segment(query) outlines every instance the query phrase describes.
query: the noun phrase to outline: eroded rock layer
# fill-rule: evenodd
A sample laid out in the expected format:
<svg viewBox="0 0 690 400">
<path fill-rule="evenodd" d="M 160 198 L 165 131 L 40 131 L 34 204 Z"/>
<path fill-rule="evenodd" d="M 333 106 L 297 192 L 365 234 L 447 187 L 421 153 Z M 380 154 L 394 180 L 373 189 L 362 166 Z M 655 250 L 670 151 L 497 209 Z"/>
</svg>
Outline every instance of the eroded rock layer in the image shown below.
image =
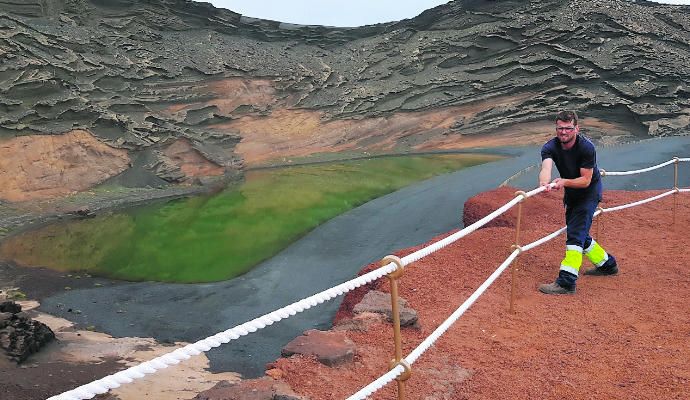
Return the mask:
<svg viewBox="0 0 690 400">
<path fill-rule="evenodd" d="M 627 138 L 684 134 L 690 124 L 690 69 L 690 7 L 622 0 L 456 1 L 431 9 L 410 20 L 355 28 L 301 26 L 248 18 L 204 3 L 179 0 L 24 0 L 0 0 L 0 137 L 26 136 L 30 140 L 41 140 L 38 135 L 63 135 L 76 129 L 87 131 L 103 144 L 129 152 L 131 167 L 154 175 L 162 182 L 189 182 L 195 178 L 241 169 L 244 162 L 254 165 L 285 157 L 301 157 L 326 151 L 409 151 L 542 141 L 554 112 L 565 107 L 580 110 L 587 118 L 587 133 L 594 137 Z"/>
<path fill-rule="evenodd" d="M 130 165 L 127 151 L 110 147 L 96 139 L 84 130 L 74 130 L 61 135 L 20 136 L 12 139 L 0 139 L 0 200 L 19 201 L 31 198 L 47 198 L 65 195 L 85 189 L 125 170 Z"/>
</svg>

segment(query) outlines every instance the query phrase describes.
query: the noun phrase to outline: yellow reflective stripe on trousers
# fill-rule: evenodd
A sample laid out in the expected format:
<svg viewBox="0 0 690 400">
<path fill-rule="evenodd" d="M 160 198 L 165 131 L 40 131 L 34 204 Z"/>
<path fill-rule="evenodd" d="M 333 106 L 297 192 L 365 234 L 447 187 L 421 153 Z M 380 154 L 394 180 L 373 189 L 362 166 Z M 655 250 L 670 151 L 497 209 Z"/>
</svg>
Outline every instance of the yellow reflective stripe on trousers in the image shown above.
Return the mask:
<svg viewBox="0 0 690 400">
<path fill-rule="evenodd" d="M 605 250 L 596 242 L 592 240 L 591 244 L 585 251 L 585 253 L 588 258 L 595 266 L 599 267 L 603 265 L 607 261 L 609 257 Z"/>
<path fill-rule="evenodd" d="M 582 263 L 582 249 L 578 246 L 568 246 L 568 249 L 566 250 L 565 257 L 561 263 L 561 270 L 565 271 L 577 276 L 579 274 L 579 270 Z M 580 250 L 571 249 L 576 247 Z"/>
</svg>

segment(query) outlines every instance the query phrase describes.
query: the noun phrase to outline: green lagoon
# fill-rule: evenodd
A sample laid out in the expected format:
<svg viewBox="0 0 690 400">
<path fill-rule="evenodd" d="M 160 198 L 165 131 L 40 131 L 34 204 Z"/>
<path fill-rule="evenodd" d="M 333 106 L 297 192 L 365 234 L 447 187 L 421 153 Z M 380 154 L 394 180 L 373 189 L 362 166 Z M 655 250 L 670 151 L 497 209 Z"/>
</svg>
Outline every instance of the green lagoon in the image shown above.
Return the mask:
<svg viewBox="0 0 690 400">
<path fill-rule="evenodd" d="M 12 260 L 22 265 L 47 267 L 61 271 L 85 272 L 94 275 L 130 281 L 209 282 L 224 280 L 243 274 L 262 261 L 271 257 L 320 224 L 334 217 L 371 200 L 411 184 L 437 175 L 496 160 L 500 156 L 475 154 L 444 154 L 388 157 L 250 171 L 246 173 L 244 182 L 218 193 L 158 203 L 90 218 L 51 225 L 8 238 L 0 246 L 0 258 Z"/>
</svg>

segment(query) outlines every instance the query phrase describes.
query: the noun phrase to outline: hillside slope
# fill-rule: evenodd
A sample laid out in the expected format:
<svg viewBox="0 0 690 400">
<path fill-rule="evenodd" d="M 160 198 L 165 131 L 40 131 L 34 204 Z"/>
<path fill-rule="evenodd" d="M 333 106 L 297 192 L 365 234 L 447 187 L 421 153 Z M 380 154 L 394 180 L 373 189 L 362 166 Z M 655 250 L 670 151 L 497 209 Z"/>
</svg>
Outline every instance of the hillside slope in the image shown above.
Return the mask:
<svg viewBox="0 0 690 400">
<path fill-rule="evenodd" d="M 456 1 L 431 9 L 407 21 L 354 28 L 303 26 L 253 19 L 203 3 L 180 0 L 25 0 L 0 0 L 0 160 L 8 160 L 0 175 L 0 199 L 13 201 L 63 195 L 56 187 L 79 192 L 118 175 L 119 183 L 134 186 L 198 183 L 198 179 L 222 175 L 251 166 L 334 152 L 352 154 L 418 151 L 532 143 L 548 137 L 553 113 L 564 107 L 583 111 L 586 134 L 608 141 L 686 133 L 690 120 L 690 69 L 690 8 L 624 0 Z M 112 147 L 117 160 L 71 180 L 64 178 L 80 168 L 90 171 L 99 165 L 97 160 L 73 155 L 83 151 L 99 155 L 97 141 Z M 55 135 L 56 148 L 34 145 L 35 135 Z M 38 173 L 29 167 L 38 159 L 48 165 Z M 76 140 L 73 133 L 85 130 L 93 137 Z M 42 192 L 20 188 L 40 185 Z M 29 136 L 28 142 L 19 143 L 16 136 Z"/>
</svg>

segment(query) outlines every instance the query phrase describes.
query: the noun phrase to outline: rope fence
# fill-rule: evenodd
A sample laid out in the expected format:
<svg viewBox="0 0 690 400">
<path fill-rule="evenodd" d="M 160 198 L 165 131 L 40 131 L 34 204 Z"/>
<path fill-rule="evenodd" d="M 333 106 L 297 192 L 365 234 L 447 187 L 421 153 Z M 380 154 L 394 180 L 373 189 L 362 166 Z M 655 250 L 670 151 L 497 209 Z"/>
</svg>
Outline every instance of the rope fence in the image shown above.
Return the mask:
<svg viewBox="0 0 690 400">
<path fill-rule="evenodd" d="M 546 190 L 546 185 L 527 192 L 517 192 L 515 197 L 504 205 L 476 222 L 445 238 L 431 244 L 400 259 L 392 256 L 385 257 L 381 267 L 368 273 L 264 315 L 171 352 L 63 393 L 51 397 L 47 400 L 86 400 L 165 368 L 178 363 L 249 334 L 353 290 L 387 275 L 392 280 L 392 284 L 401 277 L 404 267 L 421 259 L 445 247 L 470 234 L 525 200 Z M 404 388 L 403 384 L 411 372 L 410 366 L 443 335 L 486 290 L 516 259 L 523 252 L 532 249 L 555 238 L 567 229 L 564 227 L 536 241 L 524 246 L 518 246 L 519 222 L 515 249 L 498 268 L 460 307 L 414 350 L 404 360 L 399 353 L 400 343 L 399 313 L 393 313 L 396 345 L 396 363 L 392 369 L 347 399 L 364 399 L 392 381 L 398 379 L 398 391 L 400 399 Z M 620 176 L 651 171 L 675 163 L 675 180 L 673 190 L 636 202 L 605 209 L 598 209 L 594 216 L 607 212 L 612 212 L 654 201 L 675 193 L 690 193 L 690 188 L 678 189 L 678 162 L 690 162 L 690 158 L 676 158 L 654 166 L 634 171 L 614 172 L 601 171 L 602 176 Z M 395 310 L 397 304 L 397 296 L 392 296 L 392 304 Z"/>
<path fill-rule="evenodd" d="M 411 365 L 427 350 L 433 345 L 436 340 L 450 328 L 464 313 L 513 262 L 521 253 L 535 248 L 557 237 L 566 231 L 567 227 L 563 227 L 550 234 L 529 244 L 520 247 L 513 251 L 505 260 L 469 298 L 428 337 L 414 350 L 404 360 Z M 392 375 L 393 369 L 372 383 L 351 396 L 346 400 L 354 400 L 365 399 L 388 383 L 397 378 L 404 371 L 395 369 L 396 373 Z M 657 200 L 677 192 L 673 190 L 664 193 L 660 195 L 651 197 L 645 200 L 600 210 L 596 211 L 594 215 L 596 216 L 602 213 L 617 211 Z M 684 191 L 690 192 L 690 188 Z"/>
<path fill-rule="evenodd" d="M 444 322 L 402 361 L 408 365 L 408 376 L 411 371 L 410 366 L 443 335 L 488 288 L 517 258 L 521 253 L 535 248 L 557 237 L 566 231 L 567 225 L 544 237 L 524 246 L 514 245 L 515 249 L 505 260 L 467 300 L 460 305 Z M 673 158 L 673 160 L 651 167 L 639 170 L 635 173 L 648 172 L 672 164 L 676 164 L 674 189 L 642 200 L 608 208 L 600 208 L 593 214 L 594 218 L 604 213 L 618 211 L 652 202 L 680 192 L 690 192 L 690 189 L 677 189 L 677 163 L 687 159 Z M 347 400 L 358 400 L 365 399 L 392 381 L 399 378 L 404 371 L 403 367 L 396 367 L 380 377 L 354 394 L 347 398 Z M 606 173 L 606 175 L 614 176 L 632 175 L 625 172 Z M 517 192 L 514 200 L 522 197 L 527 198 L 524 192 Z M 519 226 L 520 214 L 518 214 L 517 230 L 519 235 Z M 398 399 L 402 398 L 399 394 Z"/>
<path fill-rule="evenodd" d="M 621 210 L 637 206 L 658 200 L 667 196 L 668 196 L 678 192 L 674 189 L 652 197 L 631 203 L 626 204 L 613 207 L 609 208 L 603 209 L 603 212 L 612 212 Z"/>
<path fill-rule="evenodd" d="M 680 159 L 676 158 L 660 164 L 653 166 L 647 168 L 629 171 L 619 172 L 609 172 L 600 168 L 600 172 L 602 176 L 620 176 L 633 175 L 642 173 L 647 172 L 661 168 L 668 165 L 677 163 Z"/>
</svg>

